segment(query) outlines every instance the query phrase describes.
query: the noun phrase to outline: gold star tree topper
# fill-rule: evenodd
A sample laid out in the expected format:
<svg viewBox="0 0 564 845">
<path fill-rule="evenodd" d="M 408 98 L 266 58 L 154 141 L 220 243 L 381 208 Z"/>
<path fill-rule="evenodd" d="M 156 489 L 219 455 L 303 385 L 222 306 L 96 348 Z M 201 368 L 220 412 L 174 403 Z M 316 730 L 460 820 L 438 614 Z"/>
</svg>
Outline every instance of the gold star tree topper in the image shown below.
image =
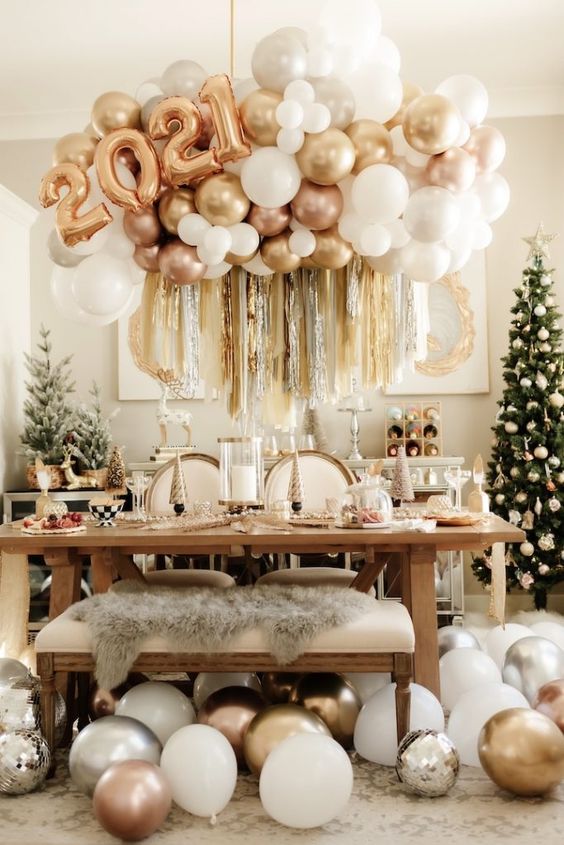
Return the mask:
<svg viewBox="0 0 564 845">
<path fill-rule="evenodd" d="M 535 257 L 551 258 L 547 246 L 558 236 L 557 233 L 551 234 L 545 234 L 543 222 L 541 221 L 534 236 L 526 237 L 522 238 L 530 247 L 527 259 L 528 260 Z"/>
</svg>

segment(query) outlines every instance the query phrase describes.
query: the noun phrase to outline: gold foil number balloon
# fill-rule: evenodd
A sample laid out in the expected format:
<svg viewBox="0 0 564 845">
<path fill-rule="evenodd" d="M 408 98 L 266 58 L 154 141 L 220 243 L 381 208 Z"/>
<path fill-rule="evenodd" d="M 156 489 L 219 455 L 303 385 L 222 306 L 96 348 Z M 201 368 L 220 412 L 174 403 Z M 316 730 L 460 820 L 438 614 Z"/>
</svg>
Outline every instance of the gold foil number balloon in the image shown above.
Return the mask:
<svg viewBox="0 0 564 845">
<path fill-rule="evenodd" d="M 39 196 L 41 204 L 45 207 L 49 207 L 59 202 L 56 214 L 57 228 L 62 239 L 67 246 L 73 246 L 81 241 L 90 239 L 94 234 L 112 221 L 112 216 L 104 204 L 98 205 L 81 216 L 78 215 L 78 211 L 88 197 L 90 187 L 88 177 L 76 164 L 68 163 L 62 163 L 51 168 L 41 181 Z M 68 187 L 68 193 L 61 199 L 61 191 L 64 187 Z"/>
<path fill-rule="evenodd" d="M 209 105 L 213 123 L 218 139 L 217 156 L 220 162 L 236 161 L 251 154 L 251 146 L 245 139 L 239 114 L 229 79 L 226 74 L 209 77 L 201 89 L 199 96 L 202 103 Z"/>
<path fill-rule="evenodd" d="M 121 207 L 135 211 L 152 204 L 158 193 L 160 185 L 160 167 L 156 151 L 147 137 L 137 129 L 121 128 L 109 133 L 100 142 L 95 153 L 95 164 L 101 188 L 110 200 Z M 132 151 L 140 165 L 140 173 L 137 178 L 137 188 L 126 188 L 120 181 L 116 170 L 117 156 L 124 148 Z"/>
<path fill-rule="evenodd" d="M 154 140 L 170 137 L 161 153 L 162 167 L 166 180 L 172 185 L 186 185 L 212 173 L 221 172 L 222 166 L 217 157 L 215 147 L 190 157 L 188 152 L 196 143 L 200 135 L 202 124 L 201 116 L 196 106 L 184 97 L 169 97 L 156 105 L 149 119 L 149 134 Z"/>
</svg>

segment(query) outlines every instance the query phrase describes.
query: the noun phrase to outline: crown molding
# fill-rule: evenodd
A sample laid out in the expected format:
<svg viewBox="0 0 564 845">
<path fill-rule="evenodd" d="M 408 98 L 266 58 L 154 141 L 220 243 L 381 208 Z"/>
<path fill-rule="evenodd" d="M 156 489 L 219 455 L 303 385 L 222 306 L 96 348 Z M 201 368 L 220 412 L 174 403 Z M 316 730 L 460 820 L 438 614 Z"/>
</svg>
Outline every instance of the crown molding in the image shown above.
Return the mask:
<svg viewBox="0 0 564 845">
<path fill-rule="evenodd" d="M 38 216 L 39 212 L 20 197 L 9 190 L 0 184 L 0 214 L 4 215 L 8 217 L 19 224 L 28 228 L 32 226 Z"/>
<path fill-rule="evenodd" d="M 0 141 L 25 140 L 57 138 L 70 132 L 80 131 L 90 121 L 90 111 L 85 110 L 66 110 L 12 113 L 0 113 Z M 564 114 L 564 86 L 538 86 L 540 87 L 501 88 L 489 90 L 490 105 L 487 116 L 493 118 L 559 115 Z"/>
</svg>

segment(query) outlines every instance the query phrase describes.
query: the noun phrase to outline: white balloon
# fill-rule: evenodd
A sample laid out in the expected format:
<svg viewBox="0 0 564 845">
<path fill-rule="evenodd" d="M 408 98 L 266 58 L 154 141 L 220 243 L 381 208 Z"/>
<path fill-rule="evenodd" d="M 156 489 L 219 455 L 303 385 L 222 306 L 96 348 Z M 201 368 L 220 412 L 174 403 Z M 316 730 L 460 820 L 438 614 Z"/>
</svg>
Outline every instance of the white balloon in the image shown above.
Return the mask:
<svg viewBox="0 0 564 845">
<path fill-rule="evenodd" d="M 242 256 L 248 255 L 255 251 L 259 246 L 260 238 L 256 229 L 248 223 L 243 222 L 231 225 L 229 229 L 232 240 L 230 249 L 235 255 Z"/>
<path fill-rule="evenodd" d="M 280 129 L 277 135 L 277 146 L 284 154 L 292 155 L 298 151 L 303 146 L 304 140 L 304 131 L 299 127 L 298 129 Z"/>
<path fill-rule="evenodd" d="M 284 91 L 284 99 L 298 101 L 303 107 L 315 101 L 315 92 L 313 86 L 305 80 L 294 80 L 287 85 Z"/>
<path fill-rule="evenodd" d="M 211 224 L 201 215 L 197 213 L 188 213 L 181 218 L 178 224 L 178 236 L 185 244 L 196 246 L 202 243 L 206 232 L 211 228 Z"/>
<path fill-rule="evenodd" d="M 283 99 L 276 108 L 275 116 L 278 123 L 282 128 L 290 130 L 296 129 L 300 127 L 304 118 L 304 107 L 298 102 L 291 99 Z"/>
<path fill-rule="evenodd" d="M 161 682 L 146 682 L 133 687 L 125 693 L 116 705 L 116 716 L 128 716 L 139 720 L 153 731 L 163 746 L 174 733 L 181 728 L 194 722 L 196 718 L 195 712 L 189 699 L 182 692 L 172 685 Z"/>
<path fill-rule="evenodd" d="M 260 797 L 266 813 L 281 824 L 292 828 L 309 829 L 326 824 L 341 813 L 350 799 L 353 785 L 353 772 L 350 760 L 344 749 L 331 737 L 315 734 L 296 734 L 285 739 L 272 750 L 266 759 L 260 775 Z"/>
<path fill-rule="evenodd" d="M 351 212 L 343 215 L 338 222 L 338 230 L 341 237 L 350 242 L 357 242 L 360 238 L 360 234 L 364 224 L 364 222 L 358 214 Z"/>
<path fill-rule="evenodd" d="M 358 214 L 368 222 L 379 223 L 388 223 L 401 215 L 405 210 L 409 197 L 409 186 L 404 176 L 396 167 L 386 164 L 375 164 L 364 169 L 355 179 L 352 189 L 352 198 L 354 207 Z"/>
<path fill-rule="evenodd" d="M 403 272 L 403 267 L 401 259 L 401 249 L 390 249 L 385 255 L 378 257 L 367 257 L 368 264 L 377 272 L 389 275 L 399 274 Z"/>
<path fill-rule="evenodd" d="M 530 631 L 531 635 L 543 637 L 551 641 L 560 647 L 564 652 L 564 625 L 554 622 L 546 622 L 536 623 L 530 626 Z"/>
<path fill-rule="evenodd" d="M 471 190 L 475 192 L 481 203 L 481 207 L 482 215 L 486 222 L 492 222 L 498 219 L 506 210 L 510 199 L 510 189 L 508 183 L 502 175 L 494 172 L 495 173 L 484 173 L 477 176 Z"/>
<path fill-rule="evenodd" d="M 471 128 L 483 122 L 488 108 L 488 94 L 484 85 L 476 78 L 470 75 L 460 74 L 445 79 L 436 89 L 436 93 L 446 96 L 457 106 L 463 118 Z"/>
<path fill-rule="evenodd" d="M 127 263 L 104 253 L 98 253 L 88 257 L 76 267 L 72 284 L 72 289 L 74 297 L 81 308 L 88 313 L 100 316 L 108 316 L 121 310 L 130 299 L 133 287 L 131 277 Z"/>
<path fill-rule="evenodd" d="M 152 98 L 157 96 L 162 97 L 163 91 L 157 83 L 151 80 L 149 80 L 142 83 L 137 89 L 135 96 L 135 100 L 142 106 Z"/>
<path fill-rule="evenodd" d="M 378 62 L 387 66 L 396 73 L 399 73 L 401 65 L 401 59 L 399 49 L 393 40 L 386 36 L 380 36 L 376 44 L 375 57 Z"/>
<path fill-rule="evenodd" d="M 365 226 L 361 229 L 359 242 L 361 255 L 380 256 L 386 253 L 390 247 L 391 243 L 391 236 L 387 228 L 381 224 L 370 224 Z"/>
<path fill-rule="evenodd" d="M 363 704 L 375 693 L 379 690 L 391 683 L 391 673 L 346 673 L 345 677 L 354 687 L 358 694 Z"/>
<path fill-rule="evenodd" d="M 315 6 L 315 21 L 319 31 L 315 35 L 316 42 L 321 36 L 333 49 L 343 45 L 355 53 L 359 62 L 371 55 L 375 42 L 381 31 L 381 15 L 376 3 L 371 0 L 348 0 L 347 5 L 343 6 L 342 0 L 327 0 L 321 8 Z M 313 40 L 309 39 L 308 44 L 311 50 Z"/>
<path fill-rule="evenodd" d="M 129 259 L 126 263 L 127 263 L 131 277 L 132 283 L 135 287 L 136 286 L 143 284 L 145 280 L 147 271 L 137 265 L 133 259 Z"/>
<path fill-rule="evenodd" d="M 480 250 L 488 247 L 493 238 L 493 233 L 489 224 L 484 221 L 480 220 L 473 225 L 472 234 L 472 250 Z"/>
<path fill-rule="evenodd" d="M 404 246 L 410 241 L 410 236 L 406 229 L 402 219 L 398 219 L 386 224 L 386 228 L 390 234 L 391 242 L 390 247 L 396 249 Z"/>
<path fill-rule="evenodd" d="M 71 248 L 72 252 L 77 255 L 84 256 L 90 256 L 103 250 L 108 240 L 110 233 L 110 226 L 108 225 L 98 231 L 91 237 L 87 240 L 79 242 Z"/>
<path fill-rule="evenodd" d="M 135 245 L 127 236 L 124 231 L 117 228 L 109 227 L 112 231 L 110 232 L 107 240 L 104 246 L 104 252 L 118 259 L 125 260 L 133 256 L 135 249 Z"/>
<path fill-rule="evenodd" d="M 468 123 L 463 119 L 461 119 L 460 124 L 460 129 L 458 138 L 456 140 L 455 147 L 462 147 L 468 140 L 470 136 L 470 127 Z"/>
<path fill-rule="evenodd" d="M 291 251 L 295 254 L 301 257 L 305 257 L 309 256 L 314 252 L 316 244 L 315 236 L 312 232 L 305 228 L 303 229 L 299 229 L 293 232 L 289 239 L 289 246 Z"/>
<path fill-rule="evenodd" d="M 309 231 L 307 227 L 303 224 L 299 222 L 296 218 L 292 218 L 289 224 L 289 227 L 291 231 L 305 230 Z"/>
<path fill-rule="evenodd" d="M 353 74 L 348 82 L 353 92 L 356 104 L 355 119 L 367 118 L 384 123 L 395 115 L 401 106 L 403 95 L 403 85 L 397 73 L 385 64 L 375 63 L 366 63 L 357 71 Z"/>
<path fill-rule="evenodd" d="M 210 255 L 224 255 L 232 248 L 232 233 L 228 228 L 221 226 L 211 226 L 204 234 L 202 244 Z"/>
<path fill-rule="evenodd" d="M 273 274 L 272 269 L 267 266 L 263 261 L 259 252 L 250 261 L 243 265 L 244 269 L 251 273 L 261 276 L 268 276 Z"/>
<path fill-rule="evenodd" d="M 445 188 L 434 186 L 427 186 L 415 191 L 410 197 L 403 215 L 404 224 L 408 233 L 418 241 L 431 243 L 443 240 L 457 228 L 460 218 L 460 210 L 456 198 Z"/>
<path fill-rule="evenodd" d="M 160 765 L 171 786 L 173 800 L 183 809 L 197 816 L 212 818 L 224 809 L 231 799 L 235 788 L 237 775 L 237 764 L 235 754 L 231 745 L 224 735 L 209 725 L 193 724 L 182 728 L 171 736 L 163 750 Z"/>
<path fill-rule="evenodd" d="M 287 85 L 295 79 L 303 79 L 307 73 L 307 59 L 306 50 L 301 41 L 292 34 L 282 33 L 274 33 L 264 38 L 256 44 L 251 61 L 253 75 L 261 87 L 279 92 L 283 92 Z"/>
<path fill-rule="evenodd" d="M 334 66 L 334 59 L 330 50 L 322 45 L 309 51 L 307 57 L 307 76 L 313 78 L 319 78 L 328 76 L 333 72 Z"/>
<path fill-rule="evenodd" d="M 237 80 L 233 86 L 233 90 L 236 101 L 239 104 L 252 92 L 258 89 L 260 87 L 253 76 L 242 80 Z"/>
<path fill-rule="evenodd" d="M 202 66 L 195 62 L 190 60 L 180 60 L 173 63 L 167 67 L 160 80 L 160 86 L 165 95 L 172 96 L 176 95 L 185 97 L 190 100 L 194 99 L 198 94 L 208 75 Z"/>
<path fill-rule="evenodd" d="M 447 247 L 439 243 L 425 243 L 415 240 L 411 240 L 401 250 L 401 255 L 400 259 L 405 275 L 413 281 L 431 283 L 439 280 L 447 271 L 450 264 L 451 256 Z"/>
<path fill-rule="evenodd" d="M 412 167 L 418 168 L 424 168 L 427 164 L 431 156 L 418 152 L 408 145 L 405 153 L 405 157 L 407 161 Z"/>
<path fill-rule="evenodd" d="M 82 256 L 76 254 L 71 248 L 67 247 L 61 239 L 56 228 L 53 228 L 49 234 L 47 241 L 47 248 L 50 260 L 59 266 L 67 268 L 75 267 L 83 260 Z"/>
<path fill-rule="evenodd" d="M 194 682 L 193 693 L 194 706 L 199 710 L 209 695 L 218 690 L 228 686 L 244 686 L 259 691 L 262 689 L 256 673 L 239 673 L 235 672 L 225 673 L 213 673 L 203 672 L 198 674 Z M 272 274 L 272 270 L 269 270 L 269 274 Z"/>
<path fill-rule="evenodd" d="M 313 134 L 316 134 L 326 130 L 329 126 L 331 122 L 331 113 L 328 107 L 322 103 L 312 103 L 305 106 L 302 127 L 303 131 Z"/>
<path fill-rule="evenodd" d="M 375 693 L 363 706 L 356 722 L 354 734 L 354 747 L 361 756 L 370 761 L 391 767 L 395 764 L 398 746 L 396 726 L 395 683 L 386 686 Z M 409 730 L 430 729 L 440 732 L 444 731 L 444 714 L 439 701 L 427 688 L 413 682 L 410 686 L 411 692 L 411 702 Z"/>
<path fill-rule="evenodd" d="M 441 694 L 441 702 L 448 711 L 452 710 L 459 699 L 465 692 L 481 684 L 488 683 L 502 683 L 501 672 L 489 655 L 483 652 L 472 649 L 454 649 L 441 656 L 439 663 Z"/>
<path fill-rule="evenodd" d="M 301 182 L 301 174 L 298 166 L 294 158 L 282 152 L 276 147 L 263 147 L 244 160 L 241 175 L 241 182 L 243 189 L 251 201 L 258 205 L 268 208 L 277 208 L 290 202 L 299 190 Z"/>
<path fill-rule="evenodd" d="M 102 326 L 110 324 L 122 314 L 103 316 L 97 316 L 89 314 L 80 307 L 74 297 L 72 289 L 75 268 L 67 268 L 55 266 L 52 271 L 50 282 L 50 290 L 57 309 L 63 317 L 76 322 L 93 326 Z"/>
<path fill-rule="evenodd" d="M 462 694 L 456 703 L 451 713 L 448 721 L 447 734 L 457 748 L 462 764 L 479 767 L 480 763 L 477 746 L 480 732 L 483 726 L 493 715 L 508 708 L 519 707 L 529 708 L 529 704 L 524 696 L 519 691 L 504 683 L 485 683 L 477 686 Z"/>
<path fill-rule="evenodd" d="M 468 191 L 457 194 L 456 198 L 460 209 L 460 220 L 461 224 L 467 222 L 474 222 L 479 218 L 481 210 L 481 203 L 479 197 L 469 189 Z"/>
<path fill-rule="evenodd" d="M 527 627 L 523 625 L 514 623 L 507 623 L 504 628 L 501 626 L 497 626 L 488 633 L 485 643 L 485 649 L 501 671 L 503 667 L 506 653 L 508 649 L 513 643 L 522 638 L 531 636 L 531 630 Z"/>
<path fill-rule="evenodd" d="M 200 243 L 196 248 L 197 255 L 201 262 L 210 266 L 214 266 L 223 262 L 225 257 L 225 252 L 217 252 L 206 247 L 204 243 Z"/>
<path fill-rule="evenodd" d="M 472 249 L 464 244 L 451 250 L 451 261 L 447 273 L 453 273 L 461 269 L 467 263 L 471 256 Z"/>
<path fill-rule="evenodd" d="M 410 148 L 405 137 L 402 126 L 398 125 L 393 127 L 390 131 L 390 135 L 392 139 L 393 151 L 395 157 L 405 157 Z"/>
<path fill-rule="evenodd" d="M 232 266 L 232 265 L 224 261 L 217 264 L 213 266 L 208 265 L 205 275 L 205 278 L 211 280 L 219 278 L 223 276 L 228 273 Z"/>
</svg>

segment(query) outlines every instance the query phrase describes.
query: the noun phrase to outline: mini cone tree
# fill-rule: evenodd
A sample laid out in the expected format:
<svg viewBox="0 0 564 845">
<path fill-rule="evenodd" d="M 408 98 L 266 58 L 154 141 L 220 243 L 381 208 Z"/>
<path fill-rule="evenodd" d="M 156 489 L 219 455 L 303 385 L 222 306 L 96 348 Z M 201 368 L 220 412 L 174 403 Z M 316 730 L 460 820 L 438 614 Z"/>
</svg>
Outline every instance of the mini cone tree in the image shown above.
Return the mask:
<svg viewBox="0 0 564 845">
<path fill-rule="evenodd" d="M 118 446 L 114 446 L 109 460 L 106 484 L 106 491 L 112 495 L 123 495 L 126 491 L 125 478 L 126 476 L 124 460 L 121 451 Z"/>
<path fill-rule="evenodd" d="M 173 472 L 169 502 L 174 506 L 174 510 L 177 515 L 181 515 L 184 512 L 186 503 L 186 491 L 185 480 L 183 472 L 179 453 L 177 451 Z"/>
<path fill-rule="evenodd" d="M 292 505 L 293 512 L 299 512 L 302 508 L 304 497 L 304 488 L 299 461 L 299 457 L 297 452 L 295 452 L 292 459 L 292 464 L 288 492 L 288 498 Z"/>
<path fill-rule="evenodd" d="M 408 465 L 405 448 L 404 446 L 399 446 L 396 458 L 390 494 L 393 499 L 407 502 L 412 502 L 415 498 Z"/>
</svg>

